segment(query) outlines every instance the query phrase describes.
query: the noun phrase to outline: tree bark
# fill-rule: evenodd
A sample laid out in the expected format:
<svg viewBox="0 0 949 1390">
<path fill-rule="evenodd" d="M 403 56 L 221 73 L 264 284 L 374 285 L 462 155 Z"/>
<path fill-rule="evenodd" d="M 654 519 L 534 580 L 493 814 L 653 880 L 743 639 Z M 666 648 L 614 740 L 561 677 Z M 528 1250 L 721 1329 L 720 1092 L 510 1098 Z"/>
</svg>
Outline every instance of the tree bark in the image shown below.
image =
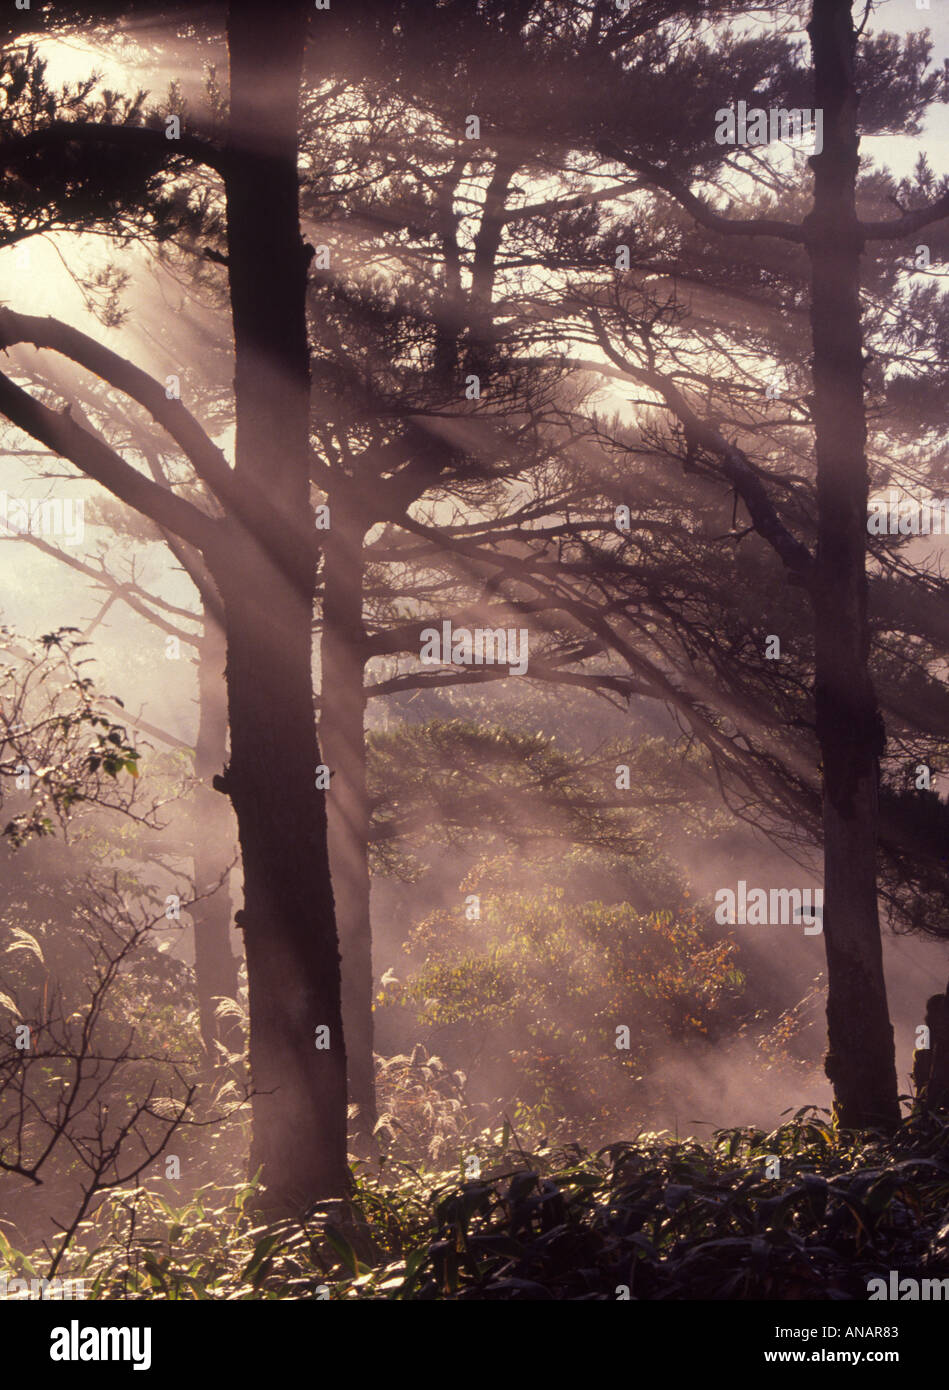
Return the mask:
<svg viewBox="0 0 949 1390">
<path fill-rule="evenodd" d="M 332 777 L 328 807 L 330 858 L 343 968 L 342 1005 L 349 1074 L 349 1099 L 358 1109 L 351 1131 L 364 1148 L 376 1120 L 373 1049 L 373 980 L 368 847 L 370 829 L 364 720 L 366 699 L 364 694 L 365 632 L 363 624 L 364 528 L 350 509 L 330 496 L 331 525 L 324 544 L 320 744 Z"/>
<path fill-rule="evenodd" d="M 868 490 L 859 261 L 864 246 L 856 214 L 855 189 L 858 169 L 857 96 L 854 71 L 856 41 L 849 0 L 815 0 L 809 31 L 813 51 L 816 107 L 823 110 L 824 147 L 811 161 L 815 180 L 813 209 L 804 222 L 811 273 L 811 317 L 819 519 L 817 556 L 812 588 L 816 642 L 815 696 L 817 733 L 823 764 L 823 820 L 825 843 L 824 935 L 828 969 L 828 1054 L 825 1066 L 834 1088 L 837 1122 L 847 1128 L 891 1126 L 899 1120 L 893 1032 L 887 1008 L 876 887 L 876 860 L 879 762 L 884 746 L 883 724 L 868 668 L 869 638 L 866 567 Z"/>
<path fill-rule="evenodd" d="M 949 1109 L 949 985 L 944 993 L 932 996 L 927 1002 L 925 1022 L 929 1032 L 929 1047 L 917 1049 L 914 1053 L 913 1079 L 918 1102 L 927 1110 L 936 1111 Z"/>
<path fill-rule="evenodd" d="M 221 850 L 233 836 L 230 814 L 219 794 L 212 789 L 213 777 L 222 771 L 226 757 L 227 723 L 224 692 L 225 639 L 219 625 L 208 615 L 198 650 L 199 721 L 195 749 L 194 769 L 198 784 L 192 802 L 193 859 L 195 890 L 202 899 L 193 907 L 195 975 L 201 1033 L 209 1054 L 214 1057 L 216 1039 L 235 1052 L 241 1047 L 241 1028 L 233 1015 L 215 1016 L 219 997 L 236 998 L 238 990 L 238 964 L 230 945 L 231 903 L 227 883 L 220 881 L 224 857 Z"/>
<path fill-rule="evenodd" d="M 251 1168 L 261 1168 L 265 1190 L 261 1205 L 271 1212 L 299 1212 L 317 1199 L 345 1196 L 350 1185 L 346 1157 L 346 1062 L 340 1003 L 340 965 L 328 858 L 325 795 L 315 786 L 319 757 L 312 686 L 312 621 L 315 590 L 308 457 L 310 371 L 305 312 L 307 257 L 299 229 L 297 154 L 300 79 L 306 24 L 302 3 L 270 9 L 233 4 L 228 19 L 231 89 L 231 153 L 226 181 L 230 289 L 235 343 L 236 479 L 264 484 L 285 529 L 286 547 L 279 553 L 255 539 L 251 529 L 230 518 L 227 557 L 220 580 L 227 630 L 227 684 L 232 755 L 223 783 L 237 814 L 244 873 L 244 907 L 237 919 L 244 932 L 248 976 L 254 1127 Z"/>
</svg>

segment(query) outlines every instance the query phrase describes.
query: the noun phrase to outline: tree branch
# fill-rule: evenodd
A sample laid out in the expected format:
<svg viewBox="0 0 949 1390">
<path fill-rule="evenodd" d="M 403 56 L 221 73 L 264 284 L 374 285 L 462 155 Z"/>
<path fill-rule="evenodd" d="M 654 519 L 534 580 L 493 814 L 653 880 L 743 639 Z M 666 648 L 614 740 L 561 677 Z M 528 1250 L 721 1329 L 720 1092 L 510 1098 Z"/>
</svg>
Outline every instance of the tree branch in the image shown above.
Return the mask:
<svg viewBox="0 0 949 1390">
<path fill-rule="evenodd" d="M 25 315 L 0 307 L 0 349 L 22 342 L 52 350 L 81 366 L 141 405 L 162 429 L 178 444 L 197 474 L 235 520 L 239 521 L 275 557 L 285 557 L 287 546 L 286 527 L 264 491 L 246 478 L 238 482 L 224 455 L 180 400 L 167 398 L 164 387 L 143 370 L 80 331 L 53 318 Z M 308 530 L 300 528 L 299 541 L 315 554 L 315 543 Z M 174 527 L 168 527 L 186 540 Z"/>
<path fill-rule="evenodd" d="M 67 410 L 61 413 L 51 410 L 17 386 L 4 374 L 0 373 L 0 410 L 11 422 L 58 455 L 68 460 L 122 501 L 200 549 L 212 568 L 219 557 L 219 524 L 185 500 L 159 486 L 136 471 L 108 446 L 84 430 L 71 419 Z"/>
<path fill-rule="evenodd" d="M 949 191 L 935 202 L 923 208 L 907 212 L 903 217 L 881 222 L 859 223 L 859 229 L 864 238 L 869 240 L 886 239 L 894 239 L 914 234 L 932 223 L 949 217 Z"/>
<path fill-rule="evenodd" d="M 714 426 L 700 419 L 690 408 L 681 392 L 669 381 L 655 371 L 639 367 L 625 359 L 610 342 L 598 313 L 593 309 L 591 317 L 599 345 L 613 364 L 659 394 L 681 423 L 691 446 L 698 445 L 719 458 L 724 476 L 730 481 L 744 501 L 755 529 L 775 550 L 788 570 L 804 576 L 810 575 L 813 563 L 809 549 L 792 534 L 780 519 L 757 472 L 746 455 L 737 445 L 729 443 Z"/>
<path fill-rule="evenodd" d="M 226 151 L 198 137 L 183 133 L 176 140 L 168 139 L 165 130 L 143 126 L 87 122 L 54 121 L 40 129 L 0 141 L 0 170 L 9 168 L 25 156 L 70 143 L 86 145 L 106 144 L 116 148 L 138 150 L 169 159 L 177 157 L 212 168 L 223 177 L 230 171 L 230 158 Z"/>
<path fill-rule="evenodd" d="M 0 306 L 0 347 L 4 350 L 21 342 L 54 351 L 83 367 L 141 405 L 180 447 L 200 477 L 222 501 L 235 491 L 232 473 L 225 457 L 180 400 L 168 398 L 163 387 L 149 374 L 80 331 L 54 318 L 25 315 Z"/>
<path fill-rule="evenodd" d="M 597 153 L 622 164 L 671 196 L 704 227 L 722 234 L 757 237 L 768 236 L 803 244 L 806 240 L 805 229 L 798 224 L 772 219 L 732 219 L 715 212 L 709 205 L 695 195 L 672 173 L 646 161 L 640 160 L 608 141 L 602 141 L 597 144 Z"/>
</svg>

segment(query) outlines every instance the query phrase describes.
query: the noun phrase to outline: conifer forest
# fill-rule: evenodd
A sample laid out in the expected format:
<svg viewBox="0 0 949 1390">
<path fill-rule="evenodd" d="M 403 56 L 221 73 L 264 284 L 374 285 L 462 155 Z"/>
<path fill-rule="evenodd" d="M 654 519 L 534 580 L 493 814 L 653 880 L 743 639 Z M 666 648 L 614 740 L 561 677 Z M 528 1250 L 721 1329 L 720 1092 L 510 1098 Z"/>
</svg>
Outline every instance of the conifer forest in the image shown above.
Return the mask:
<svg viewBox="0 0 949 1390">
<path fill-rule="evenodd" d="M 0 62 L 0 1294 L 7 1337 L 45 1377 L 244 1371 L 261 1344 L 301 1358 L 333 1310 L 302 1311 L 308 1302 L 648 1302 L 616 1313 L 614 1334 L 684 1371 L 881 1364 L 922 1374 L 944 1345 L 949 1280 L 949 0 L 1 0 Z M 246 1326 L 197 1302 L 275 1304 Z"/>
</svg>

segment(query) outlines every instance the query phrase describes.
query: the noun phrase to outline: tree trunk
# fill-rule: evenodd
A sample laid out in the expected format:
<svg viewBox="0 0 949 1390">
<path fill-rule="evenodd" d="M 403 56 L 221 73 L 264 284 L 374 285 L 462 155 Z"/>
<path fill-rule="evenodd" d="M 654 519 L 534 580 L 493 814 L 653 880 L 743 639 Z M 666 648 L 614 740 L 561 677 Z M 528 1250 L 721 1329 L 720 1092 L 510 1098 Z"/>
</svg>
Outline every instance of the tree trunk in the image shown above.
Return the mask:
<svg viewBox="0 0 949 1390">
<path fill-rule="evenodd" d="M 859 295 L 862 242 L 855 209 L 855 185 L 858 167 L 857 94 L 854 77 L 855 38 L 849 0 L 815 0 L 809 31 L 813 50 L 816 107 L 823 110 L 824 147 L 811 161 L 815 180 L 813 209 L 805 221 L 811 267 L 811 315 L 819 519 L 817 563 L 813 590 L 816 636 L 816 723 L 823 764 L 823 813 L 825 848 L 824 936 L 828 967 L 828 1054 L 825 1067 L 834 1087 L 838 1123 L 849 1128 L 893 1125 L 899 1117 L 893 1034 L 887 1007 L 876 890 L 876 857 L 879 761 L 884 745 L 883 725 L 869 673 L 866 562 L 868 493 L 861 315 Z"/>
<path fill-rule="evenodd" d="M 287 543 L 279 554 L 264 549 L 247 528 L 231 518 L 228 555 L 220 580 L 227 635 L 227 685 L 232 755 L 223 785 L 236 810 L 244 871 L 244 907 L 237 919 L 244 932 L 248 976 L 254 1128 L 251 1167 L 261 1167 L 266 1190 L 261 1205 L 269 1212 L 299 1212 L 317 1199 L 344 1196 L 350 1187 L 346 1156 L 346 1062 L 340 1004 L 340 965 L 328 858 L 325 795 L 315 786 L 319 756 L 312 686 L 312 625 L 315 581 L 308 466 L 309 362 L 305 310 L 307 258 L 299 230 L 297 157 L 299 90 L 307 11 L 296 2 L 271 9 L 233 4 L 228 19 L 231 89 L 231 161 L 226 181 L 229 271 L 235 345 L 236 477 L 263 488 L 283 520 Z"/>
<path fill-rule="evenodd" d="M 222 771 L 226 757 L 227 718 L 224 697 L 225 640 L 222 630 L 209 614 L 198 650 L 199 719 L 194 766 L 198 785 L 192 803 L 192 828 L 195 893 L 205 896 L 193 907 L 195 974 L 201 1032 L 207 1052 L 213 1057 L 216 1038 L 233 1052 L 241 1048 L 241 1031 L 238 1020 L 230 1014 L 218 1019 L 215 1013 L 219 997 L 236 998 L 238 990 L 238 964 L 230 945 L 231 905 L 227 882 L 220 882 L 227 859 L 226 848 L 233 838 L 230 812 L 212 787 L 213 777 Z"/>
<path fill-rule="evenodd" d="M 324 544 L 320 743 L 332 777 L 328 808 L 330 857 L 343 969 L 342 1005 L 349 1074 L 349 1100 L 359 1108 L 351 1131 L 365 1142 L 376 1121 L 373 1051 L 373 980 L 368 849 L 370 822 L 367 787 L 365 731 L 363 592 L 363 528 L 349 509 L 330 497 L 331 526 Z"/>
<path fill-rule="evenodd" d="M 926 1109 L 934 1111 L 949 1109 L 949 985 L 943 994 L 932 996 L 927 1002 L 925 1022 L 929 1032 L 929 1046 L 914 1051 L 913 1079 L 918 1102 Z"/>
</svg>

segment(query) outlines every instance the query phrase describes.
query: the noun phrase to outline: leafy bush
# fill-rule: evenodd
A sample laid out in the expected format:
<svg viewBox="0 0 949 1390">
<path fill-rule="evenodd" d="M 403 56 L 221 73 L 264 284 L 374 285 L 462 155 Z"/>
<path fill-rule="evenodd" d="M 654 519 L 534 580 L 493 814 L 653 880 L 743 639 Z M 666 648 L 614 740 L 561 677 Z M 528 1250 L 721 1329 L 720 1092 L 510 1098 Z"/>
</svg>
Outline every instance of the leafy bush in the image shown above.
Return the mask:
<svg viewBox="0 0 949 1390">
<path fill-rule="evenodd" d="M 89 1298 L 258 1299 L 309 1298 L 407 1300 L 734 1300 L 867 1299 L 867 1282 L 896 1268 L 902 1277 L 949 1277 L 947 1121 L 914 1114 L 894 1136 L 836 1134 L 817 1109 L 808 1106 L 769 1134 L 753 1129 L 720 1130 L 709 1144 L 646 1133 L 590 1153 L 574 1143 L 527 1148 L 508 1126 L 478 1139 L 483 1175 L 474 1182 L 403 1162 L 355 1166 L 353 1199 L 349 1211 L 315 1212 L 308 1222 L 254 1223 L 253 1184 L 206 1188 L 179 1209 L 149 1189 L 110 1194 L 78 1233 L 64 1277 L 85 1278 Z M 0 1240 L 6 1274 L 39 1272 L 40 1257 L 28 1258 Z"/>
<path fill-rule="evenodd" d="M 744 978 L 737 964 L 737 944 L 708 928 L 695 911 L 639 913 L 627 904 L 567 903 L 562 887 L 536 894 L 514 893 L 481 899 L 477 929 L 460 912 L 435 911 L 413 930 L 405 948 L 421 961 L 403 981 L 387 975 L 378 1003 L 384 1009 L 411 1010 L 413 1031 L 464 1071 L 503 1081 L 501 1105 L 543 1106 L 552 1117 L 628 1119 L 645 1100 L 645 1080 L 652 1064 L 670 1046 L 706 1045 L 735 1023 Z M 619 1046 L 618 1027 L 629 1028 L 628 1048 Z"/>
</svg>

